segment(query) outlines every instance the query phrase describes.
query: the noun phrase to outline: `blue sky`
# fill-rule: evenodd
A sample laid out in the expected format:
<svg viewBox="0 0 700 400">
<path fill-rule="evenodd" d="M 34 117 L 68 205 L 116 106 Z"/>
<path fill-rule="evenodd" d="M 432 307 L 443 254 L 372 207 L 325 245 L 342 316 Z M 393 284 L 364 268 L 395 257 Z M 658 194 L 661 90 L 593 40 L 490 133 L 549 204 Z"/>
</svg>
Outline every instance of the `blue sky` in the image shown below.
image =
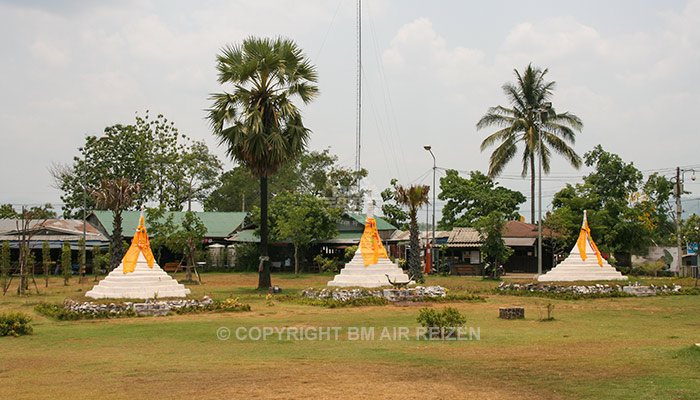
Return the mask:
<svg viewBox="0 0 700 400">
<path fill-rule="evenodd" d="M 571 111 L 583 119 L 584 127 L 574 147 L 581 156 L 599 143 L 647 173 L 658 171 L 669 176 L 677 165 L 700 168 L 696 115 L 700 109 L 700 81 L 696 78 L 700 57 L 700 1 L 540 1 L 526 2 L 402 1 L 363 1 L 363 165 L 371 173 L 365 184 L 377 195 L 394 176 L 402 183 L 430 183 L 432 160 L 422 146 L 431 143 L 439 167 L 486 171 L 489 152 L 479 152 L 480 142 L 490 131 L 476 131 L 475 124 L 488 108 L 505 102 L 500 85 L 513 79 L 513 68 L 522 69 L 529 63 L 549 69 L 548 79 L 558 82 L 553 101 L 558 111 Z M 69 163 L 86 135 L 99 135 L 106 126 L 133 121 L 134 112 L 164 113 L 185 134 L 204 141 L 224 160 L 204 118 L 208 94 L 224 89 L 217 84 L 213 61 L 222 45 L 239 42 L 247 36 L 284 36 L 295 39 L 318 68 L 321 97 L 303 109 L 307 126 L 314 131 L 310 146 L 315 151 L 330 147 L 345 165 L 353 167 L 355 154 L 356 4 L 355 0 L 319 1 L 150 1 L 0 1 L 0 44 L 4 60 L 0 65 L 0 136 L 2 147 L 3 188 L 0 203 L 29 204 L 60 201 L 47 170 L 51 163 Z M 545 204 L 567 181 L 574 183 L 588 170 L 575 170 L 559 159 L 543 187 Z M 519 163 L 515 160 L 498 182 L 528 195 L 528 181 L 520 178 Z M 699 183 L 688 180 L 687 189 L 697 193 Z"/>
</svg>

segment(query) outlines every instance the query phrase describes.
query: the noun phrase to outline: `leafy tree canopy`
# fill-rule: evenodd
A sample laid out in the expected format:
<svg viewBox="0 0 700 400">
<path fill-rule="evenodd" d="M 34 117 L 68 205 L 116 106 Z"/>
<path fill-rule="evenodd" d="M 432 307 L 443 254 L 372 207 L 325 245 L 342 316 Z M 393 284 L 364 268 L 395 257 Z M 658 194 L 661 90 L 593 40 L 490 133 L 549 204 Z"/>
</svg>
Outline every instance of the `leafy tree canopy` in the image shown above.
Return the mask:
<svg viewBox="0 0 700 400">
<path fill-rule="evenodd" d="M 555 195 L 552 203 L 553 211 L 547 215 L 545 225 L 551 226 L 564 235 L 567 250 L 572 247 L 578 235 L 584 210 L 588 210 L 588 223 L 597 244 L 602 251 L 608 253 L 634 253 L 643 254 L 650 245 L 664 245 L 672 243 L 673 224 L 670 200 L 672 185 L 668 179 L 657 174 L 650 175 L 644 183 L 643 174 L 631 163 L 626 163 L 620 156 L 606 151 L 599 145 L 585 155 L 585 164 L 595 168 L 593 172 L 584 177 L 584 183 L 573 185 L 569 184 Z"/>
<path fill-rule="evenodd" d="M 397 201 L 397 194 L 396 187 L 398 180 L 394 178 L 391 181 L 391 187 L 387 188 L 380 193 L 383 201 L 382 208 L 383 218 L 396 227 L 401 230 L 409 230 L 409 215 Z"/>
<path fill-rule="evenodd" d="M 311 194 L 324 199 L 328 203 L 343 210 L 354 209 L 363 193 L 357 191 L 357 180 L 367 176 L 367 171 L 362 169 L 359 174 L 345 167 L 338 165 L 338 158 L 327 149 L 320 152 L 316 151 L 305 151 L 290 163 L 282 166 L 273 174 L 269 178 L 269 190 L 273 195 L 285 191 L 292 191 Z M 220 179 L 221 185 L 213 191 L 204 204 L 204 210 L 209 211 L 236 211 L 249 210 L 256 206 L 260 207 L 260 189 L 258 179 L 248 168 L 239 165 L 224 173 Z"/>
<path fill-rule="evenodd" d="M 304 250 L 315 241 L 328 239 L 334 237 L 337 233 L 337 224 L 342 211 L 310 193 L 294 192 L 283 190 L 272 198 L 269 205 L 269 212 L 270 236 L 271 240 L 286 241 L 292 243 L 295 249 L 295 271 L 298 272 L 299 260 L 299 252 Z M 260 215 L 260 207 L 254 207 L 252 214 L 252 220 L 259 227 Z"/>
<path fill-rule="evenodd" d="M 475 221 L 474 226 L 480 234 L 483 243 L 481 247 L 482 258 L 489 262 L 501 265 L 506 262 L 513 252 L 513 249 L 505 245 L 505 243 L 502 238 L 502 232 L 506 223 L 503 213 L 499 211 L 494 211 L 485 216 L 481 216 Z"/>
<path fill-rule="evenodd" d="M 83 206 L 83 185 L 88 194 L 98 188 L 101 180 L 108 179 L 127 178 L 132 182 L 141 185 L 142 189 L 133 207 L 138 208 L 143 204 L 150 201 L 165 205 L 171 210 L 181 210 L 184 205 L 196 201 L 202 202 L 215 186 L 221 169 L 221 163 L 214 155 L 210 154 L 206 145 L 202 142 L 193 142 L 184 135 L 180 134 L 174 123 L 161 115 L 151 118 L 147 110 L 144 116 L 136 115 L 135 123 L 128 125 L 118 124 L 105 128 L 103 136 L 87 136 L 84 145 L 78 149 L 81 156 L 75 156 L 71 165 L 58 164 L 53 166 L 51 171 L 57 187 L 63 192 L 61 198 L 64 203 L 63 214 L 66 218 L 81 216 Z M 94 209 L 94 201 L 88 197 L 87 204 L 88 211 Z"/>
<path fill-rule="evenodd" d="M 440 193 L 437 198 L 447 201 L 443 209 L 443 217 L 438 224 L 439 229 L 449 230 L 456 226 L 468 227 L 473 225 L 480 217 L 488 215 L 495 211 L 501 212 L 506 220 L 514 220 L 519 218 L 518 205 L 526 201 L 525 197 L 522 193 L 499 186 L 480 171 L 471 171 L 469 178 L 462 178 L 456 170 L 447 170 L 445 177 L 440 178 Z"/>
<path fill-rule="evenodd" d="M 57 215 L 53 208 L 51 204 L 48 203 L 43 206 L 33 206 L 29 209 L 25 209 L 21 212 L 17 212 L 13 206 L 9 204 L 0 205 L 0 219 L 20 219 L 22 216 L 22 212 L 28 211 L 32 216 L 32 218 L 40 220 L 53 219 L 57 217 Z"/>
</svg>

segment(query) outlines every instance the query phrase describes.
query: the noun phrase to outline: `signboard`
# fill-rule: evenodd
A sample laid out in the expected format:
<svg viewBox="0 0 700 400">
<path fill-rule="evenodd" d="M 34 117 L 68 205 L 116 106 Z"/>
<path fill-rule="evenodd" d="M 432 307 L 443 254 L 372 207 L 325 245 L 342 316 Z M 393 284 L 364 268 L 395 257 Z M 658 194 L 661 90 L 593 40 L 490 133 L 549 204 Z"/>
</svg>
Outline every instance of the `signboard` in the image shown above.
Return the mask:
<svg viewBox="0 0 700 400">
<path fill-rule="evenodd" d="M 687 244 L 687 254 L 690 255 L 694 255 L 698 254 L 698 244 L 696 243 L 692 243 L 694 244 Z"/>
</svg>

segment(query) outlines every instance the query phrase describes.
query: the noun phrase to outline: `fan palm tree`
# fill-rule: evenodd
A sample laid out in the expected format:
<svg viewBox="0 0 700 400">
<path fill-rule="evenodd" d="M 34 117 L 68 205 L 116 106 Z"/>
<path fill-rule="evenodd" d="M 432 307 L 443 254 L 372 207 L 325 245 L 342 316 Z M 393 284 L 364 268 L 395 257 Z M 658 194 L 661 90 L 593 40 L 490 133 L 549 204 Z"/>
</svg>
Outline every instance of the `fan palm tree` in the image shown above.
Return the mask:
<svg viewBox="0 0 700 400">
<path fill-rule="evenodd" d="M 96 209 L 107 210 L 111 210 L 113 214 L 113 230 L 110 239 L 111 246 L 110 263 L 110 270 L 119 265 L 123 254 L 122 243 L 122 212 L 131 206 L 135 198 L 141 190 L 142 186 L 137 183 L 133 183 L 127 178 L 121 178 L 102 180 L 100 183 L 100 188 L 92 191 L 91 196 L 95 199 Z"/>
<path fill-rule="evenodd" d="M 535 184 L 535 160 L 540 158 L 545 174 L 550 172 L 551 149 L 563 156 L 576 168 L 581 167 L 581 158 L 569 145 L 575 143 L 575 131 L 581 132 L 583 124 L 577 116 L 567 112 L 559 114 L 551 106 L 550 100 L 556 83 L 543 80 L 548 70 L 533 67 L 530 63 L 523 74 L 514 69 L 518 82 L 504 84 L 502 88 L 513 108 L 498 106 L 489 108 L 486 114 L 476 124 L 477 129 L 496 127 L 501 128 L 485 138 L 481 144 L 481 152 L 490 146 L 500 143 L 491 155 L 488 176 L 492 179 L 501 174 L 506 165 L 518 152 L 517 144 L 523 143 L 522 158 L 522 176 L 531 175 L 531 222 L 535 224 L 535 204 L 534 200 Z"/>
<path fill-rule="evenodd" d="M 407 261 L 409 276 L 412 280 L 418 281 L 422 280 L 422 271 L 420 267 L 421 262 L 420 257 L 419 228 L 418 230 L 417 215 L 418 209 L 425 204 L 428 204 L 429 200 L 428 195 L 431 187 L 424 185 L 412 185 L 407 188 L 397 184 L 396 189 L 396 202 L 407 207 L 409 211 L 410 223 L 409 222 L 410 236 L 410 249 Z"/>
<path fill-rule="evenodd" d="M 260 180 L 261 209 L 259 290 L 271 287 L 269 263 L 267 259 L 268 251 L 268 177 L 276 172 L 279 167 L 295 158 L 304 150 L 310 132 L 303 124 L 300 111 L 291 101 L 297 95 L 306 105 L 318 94 L 316 71 L 298 46 L 291 40 L 278 38 L 274 39 L 249 37 L 239 46 L 226 46 L 217 57 L 218 82 L 222 84 L 231 84 L 233 91 L 213 94 L 210 98 L 213 102 L 212 108 L 208 110 L 208 119 L 221 145 L 225 145 L 227 153 L 233 160 L 250 169 Z"/>
</svg>

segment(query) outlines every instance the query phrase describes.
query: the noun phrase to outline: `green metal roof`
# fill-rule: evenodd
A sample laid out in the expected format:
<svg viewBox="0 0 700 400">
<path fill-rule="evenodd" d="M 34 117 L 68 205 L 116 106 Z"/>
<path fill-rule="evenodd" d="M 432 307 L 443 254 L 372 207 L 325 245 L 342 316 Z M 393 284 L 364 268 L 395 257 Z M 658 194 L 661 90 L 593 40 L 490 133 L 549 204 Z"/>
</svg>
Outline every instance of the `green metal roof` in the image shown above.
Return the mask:
<svg viewBox="0 0 700 400">
<path fill-rule="evenodd" d="M 236 242 L 243 243 L 260 243 L 260 237 L 256 234 L 254 229 L 248 229 L 235 233 L 226 240 Z"/>
<path fill-rule="evenodd" d="M 194 212 L 207 229 L 206 237 L 211 238 L 223 238 L 227 237 L 242 225 L 246 217 L 247 213 L 243 212 Z M 123 236 L 130 237 L 134 234 L 138 225 L 140 215 L 140 211 L 124 211 L 122 214 L 122 228 Z M 113 213 L 110 211 L 93 211 L 94 214 L 106 230 L 111 233 L 113 230 Z M 173 222 L 176 224 L 180 224 L 186 212 L 170 212 L 174 215 Z M 146 218 L 146 227 L 148 228 L 149 224 Z"/>
<path fill-rule="evenodd" d="M 390 223 L 379 216 L 374 216 L 377 224 L 377 230 L 396 230 L 397 228 Z M 347 213 L 347 215 L 354 219 L 359 223 L 364 226 L 367 217 L 366 214 L 351 213 Z"/>
</svg>

